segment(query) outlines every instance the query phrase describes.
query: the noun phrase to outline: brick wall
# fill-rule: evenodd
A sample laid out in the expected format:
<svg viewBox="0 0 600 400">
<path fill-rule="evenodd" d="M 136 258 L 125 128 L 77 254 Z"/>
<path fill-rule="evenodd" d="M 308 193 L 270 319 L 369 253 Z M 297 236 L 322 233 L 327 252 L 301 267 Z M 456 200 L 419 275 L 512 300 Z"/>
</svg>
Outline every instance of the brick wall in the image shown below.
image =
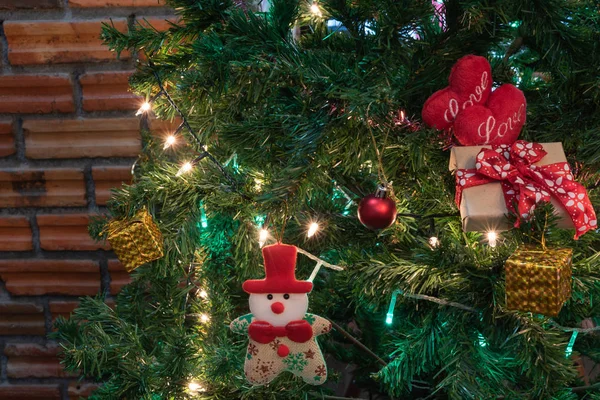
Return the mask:
<svg viewBox="0 0 600 400">
<path fill-rule="evenodd" d="M 0 0 L 0 229 L 0 399 L 77 399 L 90 393 L 94 386 L 62 371 L 58 361 L 56 344 L 46 338 L 56 316 L 69 314 L 77 305 L 79 296 L 96 294 L 103 290 L 114 296 L 128 281 L 128 276 L 107 245 L 89 239 L 87 227 L 90 216 L 104 212 L 110 189 L 130 180 L 130 171 L 141 146 L 137 119 L 134 115 L 141 101 L 128 91 L 128 77 L 135 66 L 136 54 L 124 53 L 119 60 L 99 40 L 101 22 L 111 20 L 121 30 L 143 17 L 159 25 L 171 13 L 156 0 Z"/>
</svg>

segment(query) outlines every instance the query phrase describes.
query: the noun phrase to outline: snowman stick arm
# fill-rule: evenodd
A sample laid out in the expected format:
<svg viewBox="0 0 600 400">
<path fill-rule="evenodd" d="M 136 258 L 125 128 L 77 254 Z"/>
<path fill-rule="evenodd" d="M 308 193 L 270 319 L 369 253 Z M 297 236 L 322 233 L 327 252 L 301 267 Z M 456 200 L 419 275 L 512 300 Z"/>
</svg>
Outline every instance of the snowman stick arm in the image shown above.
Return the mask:
<svg viewBox="0 0 600 400">
<path fill-rule="evenodd" d="M 304 250 L 298 247 L 296 247 L 298 252 L 315 261 L 322 264 L 324 266 L 331 269 L 335 270 L 340 271 L 344 270 L 344 267 L 343 267 L 336 265 L 331 264 L 323 260 Z"/>
</svg>

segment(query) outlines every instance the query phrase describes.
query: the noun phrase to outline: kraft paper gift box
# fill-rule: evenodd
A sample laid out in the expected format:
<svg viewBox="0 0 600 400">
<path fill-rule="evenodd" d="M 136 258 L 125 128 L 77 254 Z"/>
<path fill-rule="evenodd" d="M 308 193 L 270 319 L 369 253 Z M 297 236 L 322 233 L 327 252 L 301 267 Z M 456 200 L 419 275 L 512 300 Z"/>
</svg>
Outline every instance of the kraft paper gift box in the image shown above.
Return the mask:
<svg viewBox="0 0 600 400">
<path fill-rule="evenodd" d="M 506 206 L 500 181 L 463 189 L 462 198 L 460 204 L 460 212 L 464 231 L 504 231 L 513 227 L 508 218 L 509 211 Z M 486 148 L 491 149 L 491 146 L 459 146 L 451 148 L 449 171 L 456 171 L 460 169 L 475 169 L 476 158 L 481 149 Z M 540 143 L 548 154 L 534 165 L 546 165 L 561 162 L 567 162 L 561 142 Z M 567 212 L 553 196 L 551 202 L 558 218 L 557 227 L 567 229 L 574 228 L 573 223 Z"/>
</svg>

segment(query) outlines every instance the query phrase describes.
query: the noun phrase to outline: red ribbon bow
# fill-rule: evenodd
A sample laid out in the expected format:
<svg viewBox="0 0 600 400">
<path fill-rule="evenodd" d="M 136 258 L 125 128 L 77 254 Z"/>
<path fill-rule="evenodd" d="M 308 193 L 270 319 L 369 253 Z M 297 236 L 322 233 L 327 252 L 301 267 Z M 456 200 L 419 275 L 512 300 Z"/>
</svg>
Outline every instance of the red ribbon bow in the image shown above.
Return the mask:
<svg viewBox="0 0 600 400">
<path fill-rule="evenodd" d="M 489 149 L 484 148 L 477 154 L 476 169 L 462 169 L 457 171 L 456 178 L 456 204 L 460 206 L 462 191 L 467 188 L 498 181 L 502 184 L 505 202 L 508 210 L 515 212 L 513 203 L 518 202 L 518 217 L 515 227 L 519 227 L 521 218 L 529 219 L 539 202 L 549 202 L 552 197 L 556 198 L 568 213 L 572 220 L 576 229 L 575 239 L 588 231 L 597 228 L 597 219 L 585 188 L 574 180 L 573 175 L 567 162 L 562 162 L 539 166 L 533 165 L 547 154 L 542 145 L 523 141 L 517 141 L 511 145 L 496 145 Z"/>
<path fill-rule="evenodd" d="M 312 327 L 306 320 L 298 320 L 296 321 L 292 321 L 285 326 L 281 327 L 276 327 L 265 321 L 255 321 L 250 324 L 248 331 L 250 337 L 255 341 L 262 344 L 267 344 L 273 341 L 277 337 L 287 337 L 291 340 L 298 343 L 304 343 L 310 340 L 313 335 Z"/>
</svg>

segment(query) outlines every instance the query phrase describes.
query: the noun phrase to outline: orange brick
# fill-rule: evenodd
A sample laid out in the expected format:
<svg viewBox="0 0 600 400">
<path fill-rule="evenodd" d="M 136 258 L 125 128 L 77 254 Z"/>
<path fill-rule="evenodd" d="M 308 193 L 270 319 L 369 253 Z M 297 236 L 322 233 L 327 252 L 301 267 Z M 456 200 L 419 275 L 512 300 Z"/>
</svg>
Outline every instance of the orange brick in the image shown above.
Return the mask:
<svg viewBox="0 0 600 400">
<path fill-rule="evenodd" d="M 7 368 L 7 374 L 9 378 L 43 378 L 64 377 L 77 376 L 74 374 L 65 372 L 58 358 L 58 347 L 54 345 L 46 346 L 42 346 L 38 344 L 20 343 L 18 344 L 7 344 L 4 350 L 4 354 L 8 357 Z"/>
<path fill-rule="evenodd" d="M 0 157 L 8 156 L 16 152 L 12 126 L 12 121 L 0 121 Z"/>
<path fill-rule="evenodd" d="M 108 260 L 108 268 L 111 277 L 110 290 L 111 295 L 115 295 L 119 293 L 122 288 L 131 282 L 131 277 L 126 271 L 123 266 L 119 260 Z"/>
<path fill-rule="evenodd" d="M 0 217 L 0 251 L 27 251 L 33 249 L 32 240 L 32 232 L 28 218 L 23 216 L 7 216 L 5 217 Z"/>
<path fill-rule="evenodd" d="M 12 169 L 0 171 L 0 207 L 27 207 L 50 206 L 83 206 L 87 204 L 85 197 L 85 183 L 82 169 L 70 168 L 48 168 L 44 169 Z"/>
<path fill-rule="evenodd" d="M 87 295 L 96 295 L 100 289 L 100 275 L 98 262 L 90 260 L 57 260 L 35 259 L 24 260 L 9 259 L 0 261 L 0 278 L 5 282 L 6 288 L 12 295 L 36 295 L 53 294 L 74 295 L 78 296 Z"/>
<path fill-rule="evenodd" d="M 60 119 L 44 120 L 24 120 L 23 127 L 25 137 L 26 157 L 36 159 L 63 158 L 98 157 L 135 157 L 141 152 L 141 140 L 139 132 L 139 122 L 137 118 L 98 118 L 96 119 L 87 119 L 65 120 Z"/>
<path fill-rule="evenodd" d="M 46 334 L 44 312 L 42 306 L 34 303 L 8 302 L 0 302 L 0 335 L 38 335 L 42 336 Z"/>
<path fill-rule="evenodd" d="M 55 301 L 49 301 L 49 308 L 54 320 L 58 316 L 68 317 L 79 305 L 79 301 L 68 301 L 59 300 Z"/>
<path fill-rule="evenodd" d="M 101 166 L 93 167 L 92 173 L 95 184 L 96 202 L 100 205 L 105 205 L 111 196 L 111 190 L 120 186 L 131 183 L 132 175 L 131 173 L 132 165 L 126 165 L 124 166 Z"/>
<path fill-rule="evenodd" d="M 106 250 L 110 249 L 108 242 L 96 242 L 88 235 L 88 228 L 90 217 L 88 214 L 46 214 L 37 216 L 37 222 L 39 227 L 41 248 L 45 250 L 55 251 L 72 250 L 78 251 L 102 249 Z"/>
<path fill-rule="evenodd" d="M 5 113 L 39 113 L 62 112 L 71 112 L 75 111 L 72 86 L 70 78 L 67 74 L 40 75 L 34 74 L 29 74 L 25 75 L 8 75 L 0 76 L 0 112 Z"/>
<path fill-rule="evenodd" d="M 80 81 L 83 91 L 83 107 L 85 111 L 127 110 L 137 110 L 143 102 L 141 97 L 135 95 L 129 91 L 129 81 L 132 71 L 120 71 L 116 72 L 95 72 L 86 74 L 80 77 Z"/>
<path fill-rule="evenodd" d="M 68 392 L 70 399 L 85 399 L 89 397 L 99 386 L 98 384 L 90 383 L 74 382 L 69 383 Z"/>
<path fill-rule="evenodd" d="M 83 7 L 88 8 L 97 7 L 95 8 L 103 7 L 142 7 L 165 6 L 165 0 L 70 0 L 69 3 L 70 7 L 75 8 Z"/>
<path fill-rule="evenodd" d="M 61 6 L 58 0 L 2 0 L 0 3 L 0 9 L 10 9 L 8 10 L 17 9 L 40 9 L 57 8 Z"/>
<path fill-rule="evenodd" d="M 108 46 L 104 45 L 100 37 L 102 22 L 112 22 L 115 28 L 123 32 L 127 30 L 127 22 L 123 17 L 110 20 L 76 21 L 5 21 L 4 26 L 5 35 L 8 42 L 8 55 L 10 63 L 14 65 L 27 65 L 84 62 L 100 62 L 116 59 L 116 54 L 109 50 Z M 130 56 L 129 52 L 123 52 L 120 57 L 125 60 Z"/>
<path fill-rule="evenodd" d="M 0 399 L 11 400 L 61 400 L 61 395 L 59 385 L 55 384 L 42 385 L 38 384 L 7 384 L 3 385 L 0 385 Z"/>
</svg>

